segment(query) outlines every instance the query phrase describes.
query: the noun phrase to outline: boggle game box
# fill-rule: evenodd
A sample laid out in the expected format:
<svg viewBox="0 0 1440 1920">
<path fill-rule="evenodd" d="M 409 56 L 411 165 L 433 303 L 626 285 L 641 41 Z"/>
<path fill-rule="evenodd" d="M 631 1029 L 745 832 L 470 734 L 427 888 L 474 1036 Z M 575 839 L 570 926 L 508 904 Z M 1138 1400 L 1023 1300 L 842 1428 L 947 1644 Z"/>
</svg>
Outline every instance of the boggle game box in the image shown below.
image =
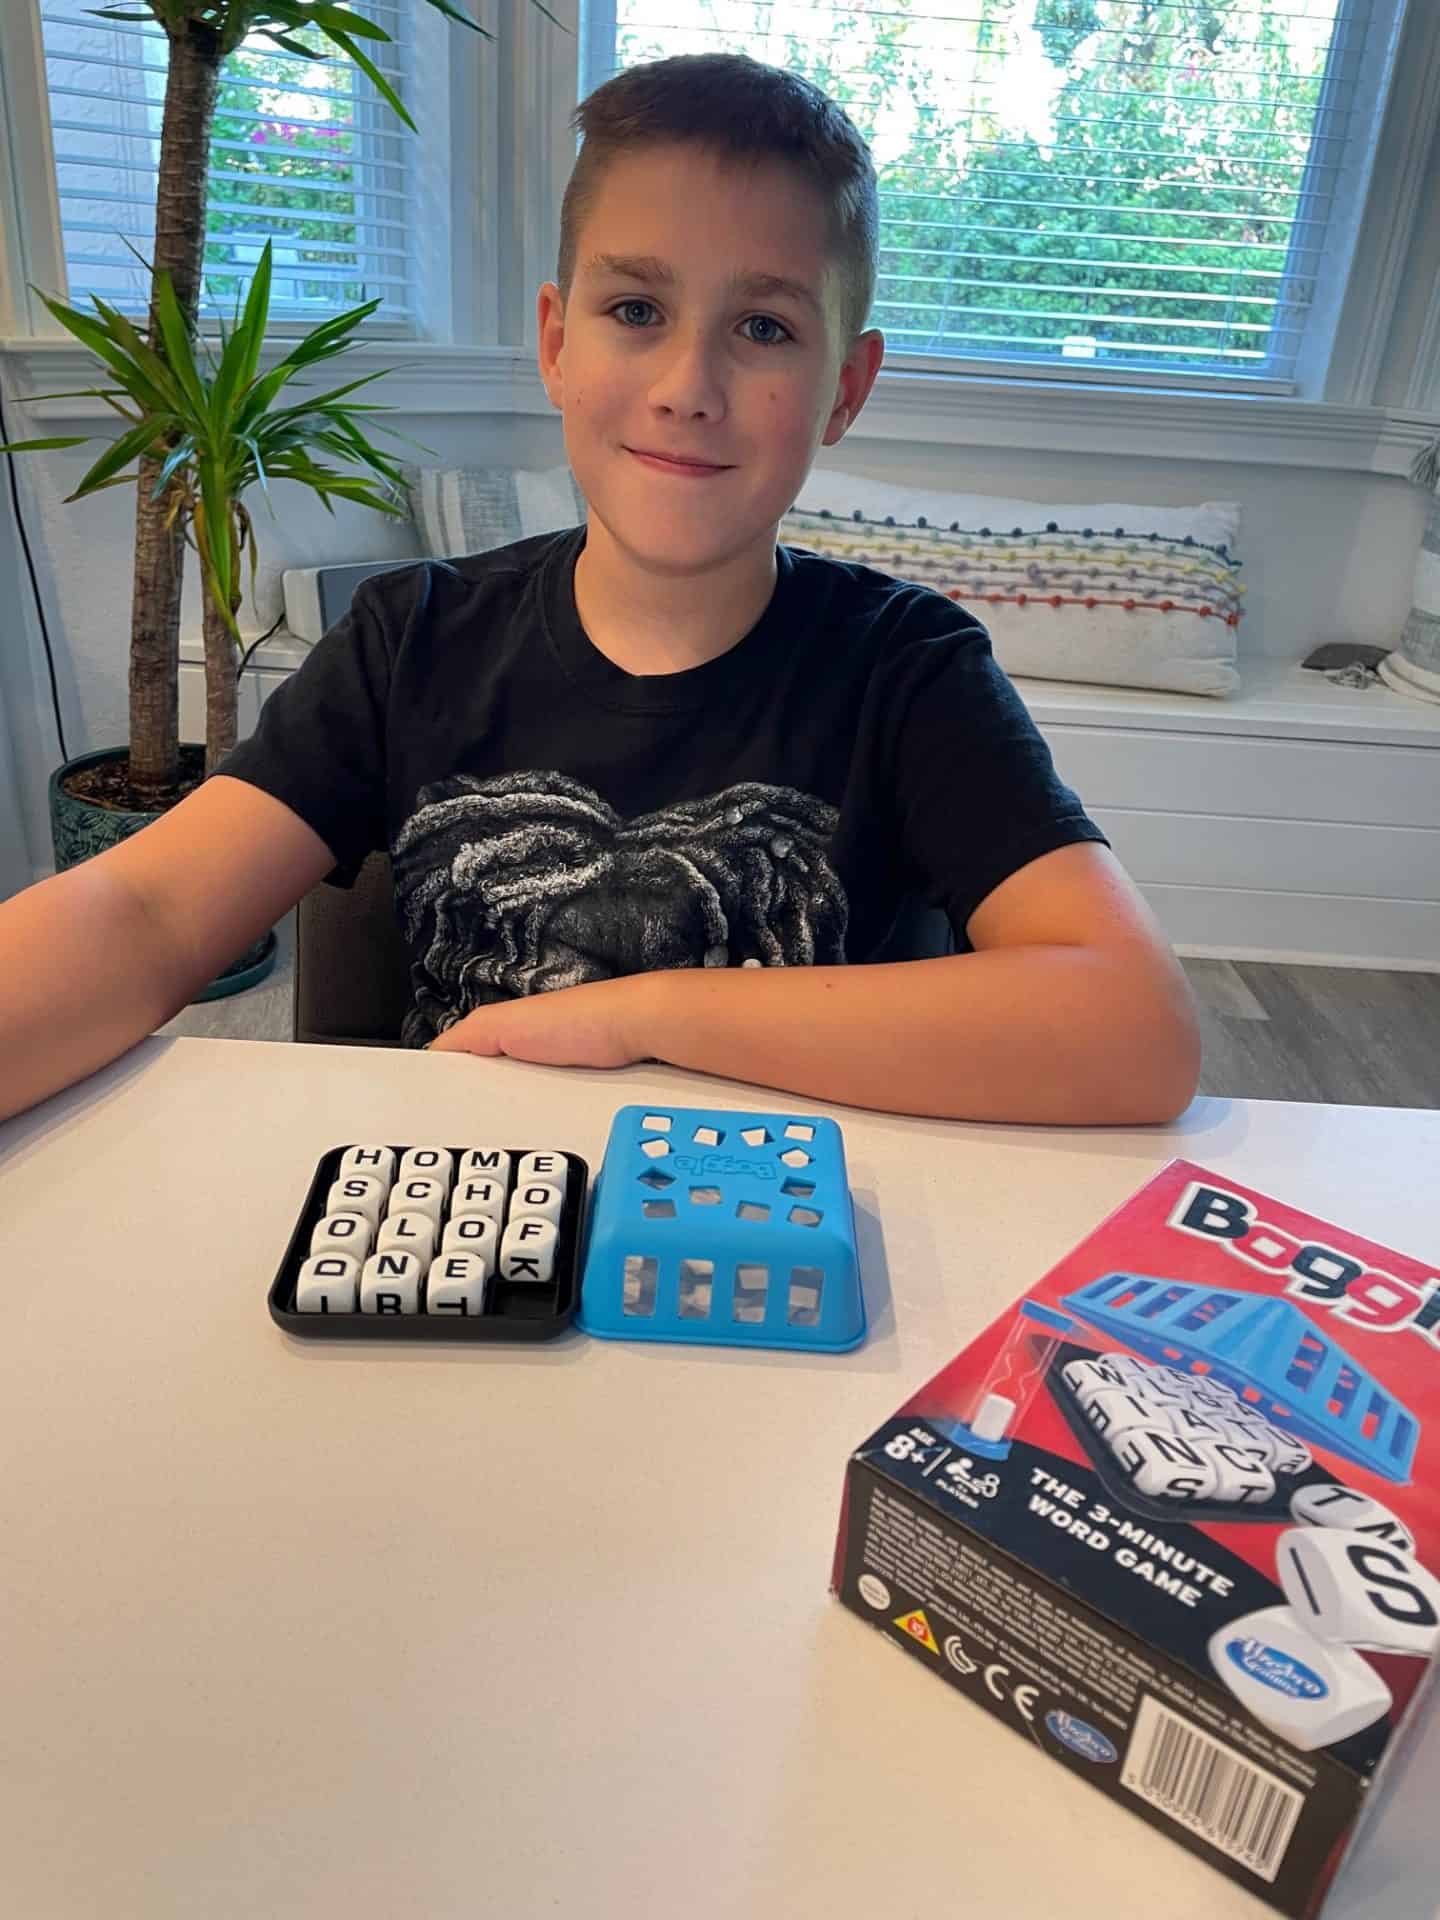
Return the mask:
<svg viewBox="0 0 1440 1920">
<path fill-rule="evenodd" d="M 850 1459 L 832 1582 L 842 1601 L 959 1691 L 1287 1915 L 1317 1912 L 1404 1727 L 1415 1719 L 1439 1642 L 1440 1272 L 1185 1161 L 1174 1161 L 1137 1192 L 915 1395 Z"/>
</svg>

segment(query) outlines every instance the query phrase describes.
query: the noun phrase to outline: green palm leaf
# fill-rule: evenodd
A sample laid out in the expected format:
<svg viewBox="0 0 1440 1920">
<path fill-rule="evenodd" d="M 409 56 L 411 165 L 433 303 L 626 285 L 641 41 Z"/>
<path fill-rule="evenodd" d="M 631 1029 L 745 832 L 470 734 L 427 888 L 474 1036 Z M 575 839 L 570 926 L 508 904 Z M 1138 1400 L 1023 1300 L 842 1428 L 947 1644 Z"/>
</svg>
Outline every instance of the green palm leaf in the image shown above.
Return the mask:
<svg viewBox="0 0 1440 1920">
<path fill-rule="evenodd" d="M 128 317 L 92 294 L 90 298 L 114 337 L 138 367 L 148 374 L 154 392 L 169 394 L 172 407 L 179 402 L 179 389 L 165 360 L 150 348 Z"/>
<path fill-rule="evenodd" d="M 254 379 L 263 340 L 268 311 L 271 280 L 271 242 L 267 239 L 249 289 L 243 314 L 225 345 L 210 401 L 210 418 L 216 430 L 220 430 L 228 417 L 234 395 L 249 386 Z"/>
<path fill-rule="evenodd" d="M 389 42 L 391 38 L 387 32 L 374 23 L 337 5 L 323 4 L 312 8 L 312 16 L 318 26 L 323 28 L 338 27 L 349 34 L 373 38 Z"/>
<path fill-rule="evenodd" d="M 418 132 L 418 128 L 397 94 L 376 66 L 360 49 L 347 33 L 335 27 L 319 25 L 317 29 L 344 51 L 367 76 L 398 116 L 411 131 Z"/>
<path fill-rule="evenodd" d="M 151 411 L 170 405 L 173 390 L 167 385 L 166 389 L 158 389 L 152 385 L 146 372 L 110 334 L 104 323 L 69 307 L 32 286 L 32 289 L 61 324 L 111 368 L 129 394 L 144 408 Z"/>
<path fill-rule="evenodd" d="M 0 453 L 9 454 L 32 451 L 65 448 L 85 443 L 94 436 L 89 435 L 42 438 L 18 442 L 0 443 Z M 71 396 L 36 396 L 48 398 Z"/>
<path fill-rule="evenodd" d="M 179 306 L 169 274 L 162 271 L 158 276 L 155 288 L 155 308 L 168 362 L 180 390 L 193 409 L 197 423 L 204 421 L 208 413 L 208 403 L 192 349 L 190 332 Z"/>
<path fill-rule="evenodd" d="M 134 458 L 147 451 L 166 431 L 163 420 L 147 419 L 126 434 L 119 437 L 94 464 L 70 495 L 65 497 L 67 502 L 78 499 L 97 489 Z"/>
</svg>

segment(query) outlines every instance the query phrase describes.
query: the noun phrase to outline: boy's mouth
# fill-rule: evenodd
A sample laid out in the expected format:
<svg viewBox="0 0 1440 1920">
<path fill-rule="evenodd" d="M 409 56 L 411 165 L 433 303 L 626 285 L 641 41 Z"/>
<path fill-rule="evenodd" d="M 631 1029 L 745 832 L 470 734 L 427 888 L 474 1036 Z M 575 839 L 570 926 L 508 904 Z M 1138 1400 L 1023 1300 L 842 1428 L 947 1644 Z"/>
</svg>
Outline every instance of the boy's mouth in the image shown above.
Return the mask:
<svg viewBox="0 0 1440 1920">
<path fill-rule="evenodd" d="M 632 448 L 626 448 L 632 455 L 657 470 L 670 472 L 674 474 L 699 477 L 721 473 L 730 469 L 721 465 L 679 458 Z"/>
</svg>

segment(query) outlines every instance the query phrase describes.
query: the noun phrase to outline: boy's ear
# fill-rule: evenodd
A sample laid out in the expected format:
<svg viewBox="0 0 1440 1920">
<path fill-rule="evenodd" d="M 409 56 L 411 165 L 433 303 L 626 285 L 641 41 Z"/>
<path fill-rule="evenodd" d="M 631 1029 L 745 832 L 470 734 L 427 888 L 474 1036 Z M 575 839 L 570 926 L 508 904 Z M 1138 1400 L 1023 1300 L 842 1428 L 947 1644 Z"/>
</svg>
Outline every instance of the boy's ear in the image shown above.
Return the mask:
<svg viewBox="0 0 1440 1920">
<path fill-rule="evenodd" d="M 871 329 L 858 336 L 840 371 L 836 402 L 821 441 L 824 446 L 835 445 L 850 428 L 869 396 L 883 360 L 884 336 L 879 329 Z"/>
<path fill-rule="evenodd" d="M 539 371 L 549 399 L 556 408 L 562 408 L 562 375 L 559 365 L 559 357 L 564 339 L 564 302 L 558 287 L 554 282 L 545 282 L 539 290 L 537 297 L 537 356 Z"/>
</svg>

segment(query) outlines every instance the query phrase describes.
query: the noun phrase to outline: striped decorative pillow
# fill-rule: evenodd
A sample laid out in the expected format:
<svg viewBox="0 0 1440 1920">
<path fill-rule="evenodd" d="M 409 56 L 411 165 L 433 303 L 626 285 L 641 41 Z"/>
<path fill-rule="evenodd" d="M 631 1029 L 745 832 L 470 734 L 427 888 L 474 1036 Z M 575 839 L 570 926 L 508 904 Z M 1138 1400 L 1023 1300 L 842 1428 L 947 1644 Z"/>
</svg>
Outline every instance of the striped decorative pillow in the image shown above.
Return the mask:
<svg viewBox="0 0 1440 1920">
<path fill-rule="evenodd" d="M 1011 675 L 1222 696 L 1240 686 L 1235 664 L 1243 594 L 1235 552 L 1239 506 L 1223 502 L 1169 510 L 1117 504 L 1051 504 L 907 489 L 843 474 L 811 473 L 780 529 L 781 541 L 931 587 L 964 605 L 986 624 L 1000 665 Z"/>
</svg>

